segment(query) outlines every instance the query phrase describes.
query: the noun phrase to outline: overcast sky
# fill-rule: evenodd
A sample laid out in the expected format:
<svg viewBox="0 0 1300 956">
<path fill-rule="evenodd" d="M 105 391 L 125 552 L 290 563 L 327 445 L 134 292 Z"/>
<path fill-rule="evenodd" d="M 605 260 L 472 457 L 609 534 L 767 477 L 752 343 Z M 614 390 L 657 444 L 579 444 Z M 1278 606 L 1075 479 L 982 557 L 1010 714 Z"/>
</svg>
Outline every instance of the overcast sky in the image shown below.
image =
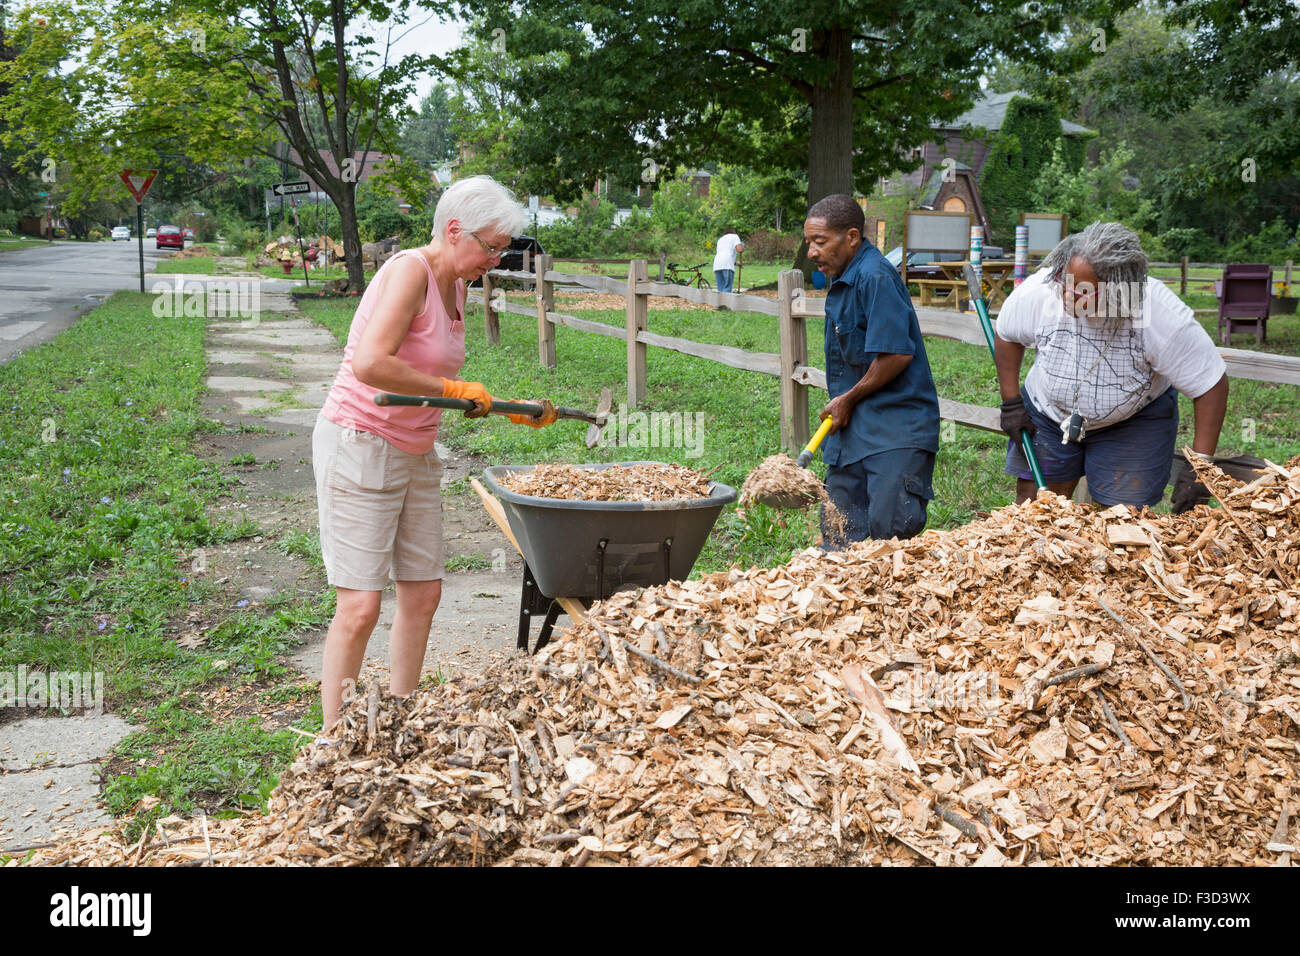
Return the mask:
<svg viewBox="0 0 1300 956">
<path fill-rule="evenodd" d="M 395 60 L 406 54 L 415 53 L 425 55 L 433 53 L 443 55 L 460 45 L 463 24 L 456 21 L 441 21 L 424 11 L 417 11 L 409 23 L 401 27 L 394 28 L 393 34 L 402 38 L 394 44 L 390 59 Z M 416 93 L 409 100 L 411 107 L 418 110 L 420 101 L 438 81 L 437 75 L 427 75 L 417 78 L 415 85 Z M 374 31 L 381 50 L 385 35 L 384 29 Z"/>
</svg>

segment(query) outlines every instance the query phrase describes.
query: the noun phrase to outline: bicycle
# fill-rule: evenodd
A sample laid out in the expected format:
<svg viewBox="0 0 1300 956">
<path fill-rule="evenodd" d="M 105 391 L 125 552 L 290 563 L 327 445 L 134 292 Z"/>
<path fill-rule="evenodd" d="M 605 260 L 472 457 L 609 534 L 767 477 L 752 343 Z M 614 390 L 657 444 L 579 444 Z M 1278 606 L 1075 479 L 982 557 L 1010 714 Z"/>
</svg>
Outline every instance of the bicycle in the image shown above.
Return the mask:
<svg viewBox="0 0 1300 956">
<path fill-rule="evenodd" d="M 702 289 L 712 289 L 712 284 L 702 271 L 705 262 L 694 266 L 684 266 L 674 263 L 666 263 L 666 279 L 671 284 L 691 286 Z"/>
</svg>

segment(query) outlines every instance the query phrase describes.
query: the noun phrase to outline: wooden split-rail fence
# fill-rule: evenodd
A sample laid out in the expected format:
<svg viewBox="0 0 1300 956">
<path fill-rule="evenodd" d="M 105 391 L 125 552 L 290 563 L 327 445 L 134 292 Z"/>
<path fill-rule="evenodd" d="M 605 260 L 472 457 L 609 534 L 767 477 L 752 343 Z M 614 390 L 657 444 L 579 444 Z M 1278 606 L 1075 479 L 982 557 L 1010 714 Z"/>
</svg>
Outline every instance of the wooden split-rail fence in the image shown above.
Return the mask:
<svg viewBox="0 0 1300 956">
<path fill-rule="evenodd" d="M 826 389 L 825 371 L 809 361 L 806 320 L 825 316 L 824 299 L 805 296 L 802 273 L 792 270 L 780 272 L 776 300 L 742 293 L 725 293 L 649 280 L 646 260 L 630 261 L 627 280 L 553 271 L 551 255 L 539 255 L 533 271 L 492 270 L 484 276 L 482 294 L 469 296 L 484 306 L 487 341 L 500 343 L 499 312 L 533 317 L 537 322 L 539 361 L 544 368 L 556 368 L 555 327 L 559 325 L 626 342 L 627 406 L 633 409 L 646 399 L 647 349 L 662 348 L 744 370 L 775 376 L 780 382 L 780 442 L 785 451 L 796 452 L 809 441 L 810 389 Z M 699 304 L 773 316 L 778 320 L 780 352 L 768 354 L 648 332 L 648 301 L 651 296 L 675 297 Z M 1231 378 L 1300 385 L 1300 358 L 1219 347 Z M 557 286 L 623 296 L 626 302 L 625 325 L 621 328 L 554 311 L 554 297 Z M 922 334 L 987 347 L 977 317 L 948 310 L 917 308 Z M 940 396 L 940 418 L 962 426 L 1000 433 L 999 408 L 952 401 Z M 494 294 L 503 280 L 519 281 L 535 286 L 536 307 L 519 305 Z M 990 398 L 997 397 L 993 367 L 989 362 Z"/>
</svg>

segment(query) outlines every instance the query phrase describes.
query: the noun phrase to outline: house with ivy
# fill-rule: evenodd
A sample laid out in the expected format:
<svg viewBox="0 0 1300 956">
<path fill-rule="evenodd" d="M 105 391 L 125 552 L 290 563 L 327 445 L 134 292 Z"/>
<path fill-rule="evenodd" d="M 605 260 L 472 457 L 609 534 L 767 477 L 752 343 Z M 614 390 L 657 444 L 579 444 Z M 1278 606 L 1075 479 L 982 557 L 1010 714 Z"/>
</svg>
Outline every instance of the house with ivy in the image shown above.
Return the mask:
<svg viewBox="0 0 1300 956">
<path fill-rule="evenodd" d="M 1011 246 L 1020 212 L 1033 212 L 1028 192 L 1042 167 L 1050 161 L 1059 143 L 1070 169 L 1082 168 L 1087 141 L 1098 135 L 1094 131 L 1061 118 L 1055 106 L 1020 91 L 985 94 L 970 110 L 951 122 L 934 124 L 934 140 L 918 148 L 920 168 L 892 179 L 893 190 L 918 194 L 912 208 L 941 211 L 972 212 L 976 223 L 984 225 L 987 242 Z"/>
</svg>

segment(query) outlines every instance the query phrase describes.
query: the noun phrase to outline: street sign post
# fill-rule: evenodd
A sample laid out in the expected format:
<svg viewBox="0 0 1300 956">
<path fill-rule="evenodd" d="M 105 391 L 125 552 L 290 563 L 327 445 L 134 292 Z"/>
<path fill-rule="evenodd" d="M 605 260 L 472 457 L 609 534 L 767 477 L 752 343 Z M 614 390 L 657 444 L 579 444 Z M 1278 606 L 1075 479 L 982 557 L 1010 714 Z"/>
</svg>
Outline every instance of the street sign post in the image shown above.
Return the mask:
<svg viewBox="0 0 1300 956">
<path fill-rule="evenodd" d="M 298 200 L 291 197 L 290 202 L 295 225 L 295 230 L 298 238 L 300 255 L 304 272 L 305 285 L 310 288 L 310 279 L 308 274 L 307 261 L 304 250 L 298 211 Z"/>
<path fill-rule="evenodd" d="M 286 195 L 310 193 L 310 183 L 307 181 L 296 181 L 290 182 L 278 183 L 272 186 L 272 193 L 282 197 Z"/>
<path fill-rule="evenodd" d="M 140 291 L 145 292 L 144 274 L 143 243 L 144 234 L 142 212 L 142 203 L 157 174 L 158 170 L 142 170 L 124 169 L 118 174 L 127 187 L 137 205 L 137 233 Z"/>
</svg>

